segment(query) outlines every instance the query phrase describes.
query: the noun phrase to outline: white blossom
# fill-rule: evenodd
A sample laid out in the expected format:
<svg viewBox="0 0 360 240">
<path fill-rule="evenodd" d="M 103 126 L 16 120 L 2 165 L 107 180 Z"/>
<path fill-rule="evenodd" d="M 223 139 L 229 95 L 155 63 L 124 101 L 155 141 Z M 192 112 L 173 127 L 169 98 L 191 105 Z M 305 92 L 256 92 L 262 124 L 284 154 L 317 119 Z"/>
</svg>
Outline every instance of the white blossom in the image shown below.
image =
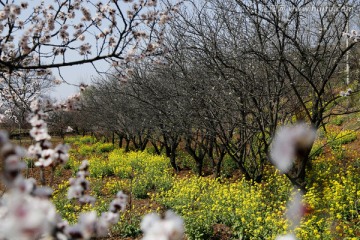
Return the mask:
<svg viewBox="0 0 360 240">
<path fill-rule="evenodd" d="M 152 214 L 146 215 L 143 219 L 141 223 L 141 227 L 140 227 L 144 234 L 143 240 L 156 240 L 160 239 L 169 240 L 179 240 L 183 238 L 184 232 L 184 223 L 183 219 L 171 211 L 167 211 L 163 220 L 156 214 Z"/>
<path fill-rule="evenodd" d="M 290 202 L 289 202 L 287 207 L 286 216 L 287 220 L 291 223 L 291 228 L 294 229 L 300 225 L 300 221 L 302 217 L 304 214 L 304 206 L 302 202 L 303 196 L 303 195 L 300 191 L 296 191 L 292 193 L 292 197 Z"/>
<path fill-rule="evenodd" d="M 6 209 L 7 213 L 0 221 L 0 236 L 9 239 L 29 240 L 38 239 L 43 235 L 52 231 L 52 227 L 56 218 L 56 209 L 50 201 L 33 197 L 29 195 L 16 192 L 10 192 L 3 200 L 3 205 Z"/>
<path fill-rule="evenodd" d="M 296 236 L 293 234 L 285 234 L 287 235 L 283 235 L 277 236 L 275 240 L 296 240 Z"/>
<path fill-rule="evenodd" d="M 302 149 L 308 147 L 310 147 L 315 139 L 316 134 L 315 130 L 304 124 L 300 124 L 289 126 L 284 126 L 277 130 L 276 134 L 273 140 L 271 151 L 270 153 L 272 161 L 277 168 L 283 173 L 288 172 L 292 166 L 294 161 L 295 161 L 297 149 Z"/>
</svg>

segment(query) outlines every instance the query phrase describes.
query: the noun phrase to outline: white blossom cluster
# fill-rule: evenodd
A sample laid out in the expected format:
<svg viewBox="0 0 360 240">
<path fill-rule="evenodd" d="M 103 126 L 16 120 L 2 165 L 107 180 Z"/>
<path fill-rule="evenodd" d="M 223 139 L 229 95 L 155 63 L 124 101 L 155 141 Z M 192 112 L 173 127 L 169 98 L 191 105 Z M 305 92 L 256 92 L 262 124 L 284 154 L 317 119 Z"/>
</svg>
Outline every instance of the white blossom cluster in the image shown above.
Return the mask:
<svg viewBox="0 0 360 240">
<path fill-rule="evenodd" d="M 47 187 L 37 187 L 35 179 L 25 179 L 21 172 L 27 165 L 22 161 L 22 157 L 26 156 L 26 150 L 14 145 L 10 142 L 6 133 L 0 131 L 0 157 L 2 168 L 2 178 L 7 187 L 7 192 L 0 197 L 0 239 L 17 239 L 21 240 L 54 239 L 62 240 L 73 239 L 90 239 L 94 237 L 103 237 L 107 235 L 110 226 L 118 222 L 120 212 L 125 210 L 127 203 L 127 196 L 122 191 L 118 192 L 115 199 L 110 203 L 109 210 L 102 213 L 99 218 L 95 211 L 84 213 L 79 216 L 78 224 L 70 225 L 59 216 L 55 207 L 49 199 L 52 193 L 52 189 Z M 77 180 L 70 180 L 70 182 L 74 181 L 88 190 L 88 181 L 83 181 L 88 172 L 88 165 L 86 161 L 80 167 L 77 176 Z M 34 104 L 32 108 L 37 109 L 37 104 Z M 46 135 L 43 140 L 48 140 Z M 71 185 L 70 189 L 75 186 Z M 86 198 L 86 195 L 81 196 Z"/>
<path fill-rule="evenodd" d="M 342 97 L 350 96 L 352 92 L 353 92 L 351 88 L 349 88 L 345 91 L 340 91 L 339 95 Z"/>
<path fill-rule="evenodd" d="M 35 179 L 24 179 L 20 171 L 26 167 L 25 163 L 20 159 L 26 155 L 26 151 L 10 143 L 6 133 L 0 132 L 0 158 L 2 162 L 2 178 L 4 182 L 9 189 L 0 199 L 0 239 L 38 239 L 44 234 L 49 234 L 52 226 L 54 226 L 57 216 L 55 207 L 48 199 L 52 191 L 46 187 L 37 187 Z"/>
<path fill-rule="evenodd" d="M 184 234 L 184 223 L 183 219 L 171 211 L 167 211 L 163 219 L 157 214 L 153 213 L 146 215 L 141 222 L 140 228 L 144 234 L 143 240 L 179 240 L 183 238 Z"/>
<path fill-rule="evenodd" d="M 14 190 L 2 197 L 0 209 L 0 239 L 19 239 L 23 240 L 32 239 L 39 239 L 45 235 L 50 235 L 53 227 L 55 225 L 58 218 L 55 207 L 49 200 L 33 196 Z"/>
<path fill-rule="evenodd" d="M 68 154 L 69 146 L 62 144 L 57 145 L 53 150 L 51 147 L 50 136 L 48 132 L 47 124 L 44 119 L 46 119 L 47 115 L 42 109 L 44 105 L 49 108 L 53 107 L 50 102 L 44 102 L 40 100 L 36 100 L 31 103 L 31 108 L 32 112 L 29 117 L 29 122 L 33 128 L 29 131 L 31 136 L 37 143 L 29 146 L 28 153 L 30 157 L 37 159 L 37 162 L 35 162 L 35 166 L 42 167 L 50 167 L 48 166 L 56 167 L 57 165 L 64 164 L 68 161 L 69 156 Z"/>
<path fill-rule="evenodd" d="M 120 211 L 124 211 L 127 203 L 127 196 L 121 191 L 117 193 L 116 197 L 110 204 L 109 210 L 107 212 L 103 212 L 98 218 L 95 211 L 80 214 L 79 220 L 77 224 L 70 226 L 66 224 L 66 223 L 62 225 L 62 231 L 57 233 L 57 239 L 88 239 L 96 237 L 102 237 L 107 236 L 109 227 L 113 224 L 115 224 L 119 221 L 119 217 Z"/>
<path fill-rule="evenodd" d="M 89 165 L 87 160 L 83 160 L 80 166 L 79 165 L 79 170 L 76 174 L 76 178 L 70 178 L 69 180 L 70 186 L 68 190 L 68 198 L 71 199 L 78 199 L 81 204 L 85 204 L 88 203 L 92 204 L 95 202 L 95 198 L 85 193 L 89 190 L 89 188 L 90 182 L 85 178 L 90 175 L 88 171 Z"/>
<path fill-rule="evenodd" d="M 80 105 L 81 99 L 81 93 L 85 91 L 88 86 L 87 84 L 81 83 L 79 86 L 80 90 L 81 91 L 77 93 L 68 97 L 64 102 L 61 102 L 53 105 L 54 110 L 72 111 L 76 111 L 81 109 L 81 103 Z"/>
<path fill-rule="evenodd" d="M 20 159 L 26 155 L 26 151 L 18 146 L 15 146 L 9 142 L 8 135 L 4 132 L 0 132 L 0 156 L 3 162 L 2 171 L 2 178 L 5 184 L 10 187 L 14 186 L 16 182 L 21 176 L 21 172 L 27 165 Z"/>
<path fill-rule="evenodd" d="M 7 72 L 0 72 L 0 89 L 1 87 L 0 96 L 0 113 L 3 117 L 2 118 L 3 121 L 7 120 L 19 124 L 19 120 L 16 115 L 16 112 L 28 109 L 30 104 L 33 100 L 38 98 L 49 90 L 55 83 L 55 79 L 50 70 L 43 70 L 39 71 L 31 70 L 20 70 L 16 71 L 12 71 L 11 74 Z"/>
<path fill-rule="evenodd" d="M 292 166 L 295 160 L 296 156 L 298 150 L 306 148 L 312 145 L 315 139 L 316 135 L 316 131 L 304 123 L 295 125 L 280 127 L 275 136 L 273 140 L 271 151 L 270 153 L 271 159 L 275 166 L 283 173 L 288 172 Z"/>
<path fill-rule="evenodd" d="M 80 108 L 81 92 L 74 94 L 70 96 L 63 102 L 58 103 L 54 105 L 54 110 L 72 111 L 76 111 L 81 109 Z"/>
<path fill-rule="evenodd" d="M 103 59 L 111 59 L 115 61 L 127 58 L 127 49 L 134 47 L 138 50 L 136 54 L 141 58 L 162 44 L 164 27 L 165 23 L 171 19 L 172 13 L 176 12 L 182 0 L 170 6 L 160 6 L 157 0 L 117 1 L 112 0 L 100 1 L 65 0 L 58 4 L 43 1 L 39 4 L 32 2 L 23 2 L 3 4 L 0 10 L 0 56 L 0 61 L 11 71 L 18 69 L 41 69 L 55 67 L 41 61 L 44 58 L 48 59 L 51 63 L 61 65 L 65 63 L 72 63 L 79 64 L 84 61 L 91 62 Z M 32 10 L 24 11 L 27 7 Z M 124 1 L 128 6 L 124 7 Z M 32 59 L 30 61 L 24 59 Z"/>
<path fill-rule="evenodd" d="M 345 32 L 344 31 L 342 35 L 344 36 L 342 37 L 345 37 L 354 42 L 358 42 L 360 41 L 360 37 L 359 33 L 355 30 L 353 30 L 349 33 Z"/>
</svg>

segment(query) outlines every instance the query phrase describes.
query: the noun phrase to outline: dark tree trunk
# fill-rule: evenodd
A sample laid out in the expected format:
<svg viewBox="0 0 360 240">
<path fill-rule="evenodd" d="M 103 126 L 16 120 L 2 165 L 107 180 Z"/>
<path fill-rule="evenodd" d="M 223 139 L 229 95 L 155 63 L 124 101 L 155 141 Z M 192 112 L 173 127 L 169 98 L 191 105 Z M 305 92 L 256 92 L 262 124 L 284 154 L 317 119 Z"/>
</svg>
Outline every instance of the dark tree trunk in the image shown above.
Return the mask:
<svg viewBox="0 0 360 240">
<path fill-rule="evenodd" d="M 154 148 L 155 152 L 157 155 L 161 155 L 162 149 L 163 149 L 163 145 L 162 145 L 159 147 L 157 143 L 157 142 L 152 140 L 151 142 L 150 140 L 151 143 Z"/>
<path fill-rule="evenodd" d="M 119 136 L 119 145 L 118 143 L 119 148 L 122 148 L 123 146 L 123 140 L 124 138 L 122 134 L 117 135 Z"/>
<path fill-rule="evenodd" d="M 306 167 L 310 164 L 310 160 L 309 157 L 312 146 L 312 145 L 304 149 L 297 149 L 296 153 L 296 157 L 294 163 L 292 167 L 286 175 L 295 187 L 301 190 L 302 190 L 305 194 L 307 190 L 306 187 Z"/>
<path fill-rule="evenodd" d="M 126 143 L 125 148 L 125 152 L 129 152 L 130 150 L 130 138 L 126 137 L 125 136 L 125 141 Z"/>
<path fill-rule="evenodd" d="M 204 175 L 203 174 L 203 157 L 202 159 L 200 158 L 196 160 L 196 166 L 197 174 L 200 176 Z"/>
<path fill-rule="evenodd" d="M 218 178 L 219 178 L 221 173 L 222 159 L 221 160 L 219 159 L 220 160 L 216 163 L 215 170 L 215 176 L 213 177 Z"/>
</svg>

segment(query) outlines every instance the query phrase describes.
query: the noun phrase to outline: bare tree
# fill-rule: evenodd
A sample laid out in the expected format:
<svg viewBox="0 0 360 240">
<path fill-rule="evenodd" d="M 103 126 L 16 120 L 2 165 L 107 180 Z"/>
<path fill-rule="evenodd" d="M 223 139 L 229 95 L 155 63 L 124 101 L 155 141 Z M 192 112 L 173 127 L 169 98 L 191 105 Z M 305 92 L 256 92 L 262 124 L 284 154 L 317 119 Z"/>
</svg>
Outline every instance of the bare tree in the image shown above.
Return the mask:
<svg viewBox="0 0 360 240">
<path fill-rule="evenodd" d="M 349 50 L 355 46 L 357 38 L 356 34 L 352 36 L 353 41 L 346 47 L 343 36 L 352 10 L 356 8 L 356 1 L 341 0 L 337 1 L 286 1 L 288 2 L 255 0 L 253 1 L 237 1 L 248 21 L 253 25 L 256 30 L 255 40 L 260 45 L 268 44 L 266 48 L 254 48 L 250 49 L 252 53 L 266 60 L 268 68 L 278 68 L 279 77 L 285 80 L 285 84 L 291 90 L 280 98 L 292 102 L 288 109 L 301 114 L 300 120 L 306 121 L 316 128 L 325 124 L 328 117 L 334 114 L 344 114 L 359 110 L 358 109 L 342 107 L 339 90 L 342 86 L 337 79 L 339 68 Z M 305 186 L 306 168 L 310 162 L 309 155 L 311 146 L 300 154 L 293 167 L 287 175 L 293 184 L 304 190 Z M 267 49 L 272 49 L 271 53 Z"/>
<path fill-rule="evenodd" d="M 27 122 L 26 118 L 30 111 L 30 103 L 35 99 L 41 97 L 46 98 L 55 85 L 54 77 L 51 73 L 51 71 L 46 71 L 44 74 L 38 75 L 38 72 L 31 70 L 20 70 L 10 74 L 4 72 L 0 73 L 0 84 L 1 88 L 0 95 L 0 100 L 2 104 L 2 110 L 0 114 L 3 115 L 12 120 L 17 129 L 22 129 L 27 126 Z"/>
</svg>

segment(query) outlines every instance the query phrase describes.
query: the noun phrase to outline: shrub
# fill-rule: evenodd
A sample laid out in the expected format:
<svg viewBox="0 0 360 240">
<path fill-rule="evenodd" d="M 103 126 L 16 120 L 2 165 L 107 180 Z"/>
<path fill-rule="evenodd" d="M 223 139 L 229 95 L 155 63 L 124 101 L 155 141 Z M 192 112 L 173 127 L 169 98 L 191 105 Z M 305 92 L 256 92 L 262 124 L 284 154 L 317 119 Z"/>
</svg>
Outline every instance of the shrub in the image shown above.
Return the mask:
<svg viewBox="0 0 360 240">
<path fill-rule="evenodd" d="M 342 116 L 337 116 L 330 122 L 335 125 L 340 126 L 342 125 L 344 121 L 344 117 Z"/>
<path fill-rule="evenodd" d="M 113 195 L 117 193 L 119 190 L 120 189 L 124 191 L 125 192 L 131 192 L 131 180 L 129 179 L 123 179 L 117 180 L 113 179 L 107 182 L 106 183 L 104 187 L 107 192 Z"/>
<path fill-rule="evenodd" d="M 52 201 L 56 207 L 57 211 L 59 212 L 62 217 L 70 223 L 76 223 L 78 220 L 79 213 L 82 211 L 90 211 L 91 207 L 90 205 L 85 205 L 81 206 L 77 204 L 73 204 L 76 203 L 72 200 L 67 199 L 67 194 L 68 188 L 69 186 L 67 181 L 64 181 L 60 184 L 59 184 L 53 193 L 52 197 Z"/>
<path fill-rule="evenodd" d="M 233 173 L 238 167 L 236 163 L 230 156 L 226 155 L 224 158 L 222 163 L 221 174 L 224 177 L 229 177 L 233 176 Z"/>
<path fill-rule="evenodd" d="M 113 144 L 111 143 L 101 143 L 97 145 L 96 146 L 96 150 L 94 150 L 98 153 L 102 153 L 111 152 L 114 148 Z"/>
<path fill-rule="evenodd" d="M 177 162 L 178 166 L 182 169 L 191 169 L 195 174 L 196 172 L 196 167 L 195 162 L 191 156 L 185 152 L 183 151 L 178 151 L 177 158 Z"/>
<path fill-rule="evenodd" d="M 112 165 L 110 164 L 109 163 L 108 159 L 100 156 L 94 156 L 89 158 L 90 170 L 90 176 L 96 178 L 101 178 L 106 176 L 110 176 L 114 175 L 114 169 Z"/>
<path fill-rule="evenodd" d="M 85 144 L 90 143 L 92 144 L 96 142 L 96 139 L 94 137 L 90 136 L 84 136 L 80 138 L 79 141 L 80 143 Z"/>
<path fill-rule="evenodd" d="M 336 167 L 332 167 L 330 162 L 327 168 L 325 168 L 314 184 L 310 187 L 308 192 L 305 196 L 306 201 L 316 212 L 306 217 L 303 221 L 302 227 L 296 231 L 299 239 L 356 239 L 360 232 L 360 210 L 357 202 L 360 197 L 360 176 L 356 173 L 356 169 L 350 167 L 345 171 L 336 171 Z M 319 164 L 324 160 L 319 160 L 315 162 L 315 166 Z M 336 172 L 341 172 L 339 173 L 333 174 Z"/>
<path fill-rule="evenodd" d="M 113 228 L 113 232 L 119 235 L 124 238 L 135 238 L 139 236 L 141 234 L 140 225 L 141 220 L 144 214 L 148 213 L 150 212 L 144 208 L 146 207 L 138 208 L 134 208 L 130 207 L 124 214 L 120 216 L 120 220 L 117 225 L 116 224 Z"/>
<path fill-rule="evenodd" d="M 89 145 L 80 145 L 78 148 L 78 153 L 84 156 L 88 155 L 94 152 L 95 148 L 93 146 Z"/>
<path fill-rule="evenodd" d="M 65 137 L 64 142 L 70 144 L 77 144 L 79 142 L 79 138 L 77 137 Z"/>
<path fill-rule="evenodd" d="M 127 178 L 132 178 L 132 191 L 137 198 L 145 198 L 150 190 L 164 191 L 169 189 L 173 183 L 173 178 L 171 172 L 171 168 L 169 165 L 169 160 L 163 156 L 153 155 L 146 152 L 136 152 L 124 153 L 124 151 L 116 149 L 109 154 L 108 161 L 109 159 L 108 166 L 111 166 L 112 170 L 116 176 L 124 179 Z"/>
</svg>

